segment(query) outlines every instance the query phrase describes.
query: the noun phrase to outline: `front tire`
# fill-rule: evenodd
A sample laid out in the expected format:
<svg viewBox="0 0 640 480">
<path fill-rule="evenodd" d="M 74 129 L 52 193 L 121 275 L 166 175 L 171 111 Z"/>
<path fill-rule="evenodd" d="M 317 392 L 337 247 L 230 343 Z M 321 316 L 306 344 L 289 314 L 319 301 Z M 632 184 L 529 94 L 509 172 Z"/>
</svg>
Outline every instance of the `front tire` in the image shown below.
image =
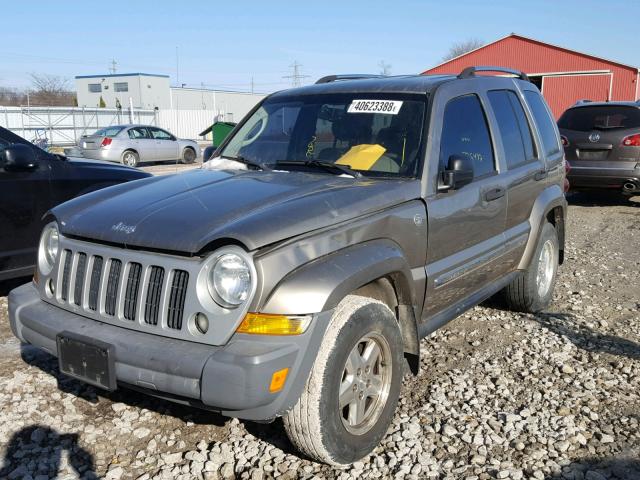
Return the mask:
<svg viewBox="0 0 640 480">
<path fill-rule="evenodd" d="M 130 167 L 134 167 L 134 168 L 138 166 L 140 162 L 139 160 L 139 156 L 137 152 L 130 150 L 128 150 L 123 153 L 122 158 L 121 160 L 123 164 Z"/>
<path fill-rule="evenodd" d="M 505 290 L 505 295 L 509 309 L 527 313 L 534 313 L 546 309 L 551 302 L 557 274 L 559 259 L 559 243 L 556 229 L 549 222 L 545 222 L 541 231 L 533 258 L 527 270 L 521 273 Z"/>
<path fill-rule="evenodd" d="M 302 452 L 315 460 L 338 466 L 350 464 L 369 454 L 385 436 L 394 415 L 401 387 L 403 368 L 403 344 L 398 324 L 392 311 L 383 303 L 366 297 L 348 296 L 338 305 L 330 322 L 307 383 L 297 403 L 284 417 L 284 426 L 291 441 Z"/>
<path fill-rule="evenodd" d="M 183 151 L 181 160 L 183 164 L 190 164 L 194 162 L 196 158 L 196 154 L 194 150 L 191 148 L 185 148 Z"/>
</svg>

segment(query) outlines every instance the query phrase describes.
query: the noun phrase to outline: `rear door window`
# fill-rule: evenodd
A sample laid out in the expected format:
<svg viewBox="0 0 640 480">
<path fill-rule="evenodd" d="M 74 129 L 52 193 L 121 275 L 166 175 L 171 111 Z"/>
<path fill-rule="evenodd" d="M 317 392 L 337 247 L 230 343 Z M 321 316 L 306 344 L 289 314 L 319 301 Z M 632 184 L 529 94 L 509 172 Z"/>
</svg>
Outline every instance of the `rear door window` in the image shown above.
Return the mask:
<svg viewBox="0 0 640 480">
<path fill-rule="evenodd" d="M 130 139 L 145 139 L 150 138 L 150 136 L 147 129 L 142 127 L 135 127 L 130 129 L 129 128 L 128 134 Z"/>
<path fill-rule="evenodd" d="M 554 121 L 551 116 L 541 95 L 537 92 L 530 90 L 525 90 L 524 94 L 532 113 L 541 137 L 543 149 L 546 155 L 552 155 L 560 151 L 559 143 L 554 125 Z"/>
<path fill-rule="evenodd" d="M 595 130 L 622 129 L 631 128 L 640 128 L 640 109 L 628 106 L 615 106 L 617 105 L 605 106 L 600 105 L 598 106 L 577 107 L 567 110 L 561 117 L 558 122 L 560 128 L 569 130 L 587 132 Z"/>
<path fill-rule="evenodd" d="M 531 131 L 525 114 L 521 104 L 515 92 L 508 90 L 495 90 L 488 92 L 489 100 L 497 120 L 505 152 L 507 167 L 511 169 L 535 159 L 532 137 Z"/>
<path fill-rule="evenodd" d="M 441 139 L 440 158 L 440 166 L 442 170 L 446 169 L 450 157 L 455 155 L 469 158 L 473 161 L 475 179 L 495 172 L 494 156 L 491 139 L 485 114 L 478 97 L 472 94 L 453 99 L 445 106 Z"/>
</svg>

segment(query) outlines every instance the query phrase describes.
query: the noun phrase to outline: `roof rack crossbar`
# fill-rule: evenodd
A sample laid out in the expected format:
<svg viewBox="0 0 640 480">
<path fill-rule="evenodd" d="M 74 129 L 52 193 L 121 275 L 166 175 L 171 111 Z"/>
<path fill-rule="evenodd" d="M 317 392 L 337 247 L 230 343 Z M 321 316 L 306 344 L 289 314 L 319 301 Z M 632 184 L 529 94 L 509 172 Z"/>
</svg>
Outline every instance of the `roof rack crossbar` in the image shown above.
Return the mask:
<svg viewBox="0 0 640 480">
<path fill-rule="evenodd" d="M 316 81 L 315 84 L 319 84 L 330 83 L 336 81 L 354 80 L 361 79 L 377 78 L 381 78 L 385 77 L 384 75 L 368 74 L 339 74 L 337 75 L 331 75 L 325 76 Z"/>
<path fill-rule="evenodd" d="M 459 79 L 465 79 L 475 77 L 475 72 L 498 72 L 507 73 L 515 76 L 525 81 L 530 81 L 528 77 L 524 72 L 517 70 L 503 67 L 491 66 L 471 66 L 464 69 L 458 76 Z"/>
</svg>

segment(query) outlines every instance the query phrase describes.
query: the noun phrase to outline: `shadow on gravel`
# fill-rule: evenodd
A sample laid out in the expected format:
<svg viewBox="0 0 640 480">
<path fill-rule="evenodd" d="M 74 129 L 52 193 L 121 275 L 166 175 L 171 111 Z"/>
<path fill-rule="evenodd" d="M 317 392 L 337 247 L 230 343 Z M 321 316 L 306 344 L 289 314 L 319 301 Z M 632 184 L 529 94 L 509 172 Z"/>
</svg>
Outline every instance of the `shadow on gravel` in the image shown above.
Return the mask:
<svg viewBox="0 0 640 480">
<path fill-rule="evenodd" d="M 68 463 L 80 478 L 87 480 L 99 479 L 95 471 L 95 464 L 93 456 L 78 444 L 79 438 L 78 433 L 70 434 L 62 434 L 51 428 L 40 425 L 32 425 L 23 428 L 12 435 L 7 447 L 0 472 L 0 478 L 7 479 L 18 479 L 27 478 L 29 474 L 38 475 L 43 475 L 47 478 L 54 479 L 58 477 L 61 461 L 61 455 L 63 451 L 67 451 Z"/>
<path fill-rule="evenodd" d="M 636 480 L 640 479 L 640 460 L 634 459 L 620 459 L 610 458 L 606 459 L 588 458 L 570 464 L 562 468 L 562 473 L 556 475 L 548 476 L 546 480 L 584 479 L 582 478 L 597 480 L 601 479 L 622 480 Z"/>
<path fill-rule="evenodd" d="M 184 421 L 202 425 L 224 426 L 230 419 L 215 412 L 177 403 L 138 392 L 132 389 L 120 388 L 113 392 L 104 391 L 62 374 L 59 369 L 57 359 L 53 356 L 37 348 L 27 345 L 21 345 L 21 356 L 25 363 L 38 368 L 56 379 L 58 388 L 61 391 L 75 396 L 93 404 L 98 403 L 100 397 L 105 398 L 113 402 L 121 402 L 135 408 L 146 409 L 162 415 L 167 415 Z"/>
<path fill-rule="evenodd" d="M 59 371 L 57 359 L 51 355 L 37 348 L 27 345 L 21 345 L 21 358 L 29 365 L 36 367 L 55 378 L 60 390 L 94 404 L 98 402 L 100 397 L 105 398 L 112 402 L 120 402 L 139 409 L 147 409 L 161 415 L 167 415 L 178 419 L 184 422 L 191 422 L 197 425 L 211 425 L 219 427 L 225 426 L 231 419 L 216 412 L 178 403 L 148 395 L 129 388 L 120 388 L 113 392 L 103 391 L 64 375 Z M 263 441 L 275 446 L 288 454 L 300 455 L 290 442 L 284 432 L 284 427 L 280 418 L 271 423 L 262 423 L 247 421 L 241 421 L 248 433 Z M 7 478 L 0 474 L 0 479 Z"/>
<path fill-rule="evenodd" d="M 540 313 L 532 316 L 533 319 L 545 328 L 558 335 L 564 336 L 567 338 L 579 348 L 592 352 L 607 353 L 620 356 L 624 356 L 636 360 L 640 359 L 640 344 L 618 336 L 600 333 L 593 329 L 584 325 L 579 325 L 571 314 L 563 313 Z"/>
<path fill-rule="evenodd" d="M 616 206 L 633 206 L 640 207 L 640 196 L 630 196 L 614 191 L 580 191 L 576 192 L 572 192 L 567 196 L 567 200 L 570 205 L 589 207 Z"/>
</svg>

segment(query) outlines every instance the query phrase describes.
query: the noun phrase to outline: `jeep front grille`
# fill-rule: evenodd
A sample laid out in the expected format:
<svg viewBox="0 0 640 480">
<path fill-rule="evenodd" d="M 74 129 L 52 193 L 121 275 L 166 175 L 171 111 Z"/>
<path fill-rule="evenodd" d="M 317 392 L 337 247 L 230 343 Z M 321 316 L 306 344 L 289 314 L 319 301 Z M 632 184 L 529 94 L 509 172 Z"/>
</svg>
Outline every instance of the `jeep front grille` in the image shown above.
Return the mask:
<svg viewBox="0 0 640 480">
<path fill-rule="evenodd" d="M 236 309 L 226 308 L 218 304 L 208 291 L 207 278 L 216 257 L 214 252 L 203 257 L 153 252 L 140 249 L 126 248 L 70 238 L 60 234 L 60 253 L 52 271 L 47 274 L 41 274 L 37 285 L 42 299 L 46 302 L 85 318 L 124 329 L 210 345 L 222 345 L 229 340 L 249 309 L 251 298 Z M 211 326 L 206 333 L 199 332 L 195 324 L 195 317 L 201 312 L 206 314 Z"/>
<path fill-rule="evenodd" d="M 170 279 L 165 274 L 165 268 L 153 264 L 145 267 L 141 263 L 113 258 L 105 259 L 101 256 L 65 249 L 63 253 L 63 268 L 59 270 L 61 290 L 60 301 L 65 304 L 73 304 L 85 309 L 110 317 L 120 317 L 129 321 L 143 320 L 147 325 L 158 325 L 163 297 L 163 291 L 167 290 L 166 324 L 170 329 L 181 330 L 183 325 L 184 307 L 190 273 L 180 269 L 171 270 Z M 139 309 L 144 281 L 145 299 Z M 89 292 L 84 299 L 84 291 Z"/>
</svg>

